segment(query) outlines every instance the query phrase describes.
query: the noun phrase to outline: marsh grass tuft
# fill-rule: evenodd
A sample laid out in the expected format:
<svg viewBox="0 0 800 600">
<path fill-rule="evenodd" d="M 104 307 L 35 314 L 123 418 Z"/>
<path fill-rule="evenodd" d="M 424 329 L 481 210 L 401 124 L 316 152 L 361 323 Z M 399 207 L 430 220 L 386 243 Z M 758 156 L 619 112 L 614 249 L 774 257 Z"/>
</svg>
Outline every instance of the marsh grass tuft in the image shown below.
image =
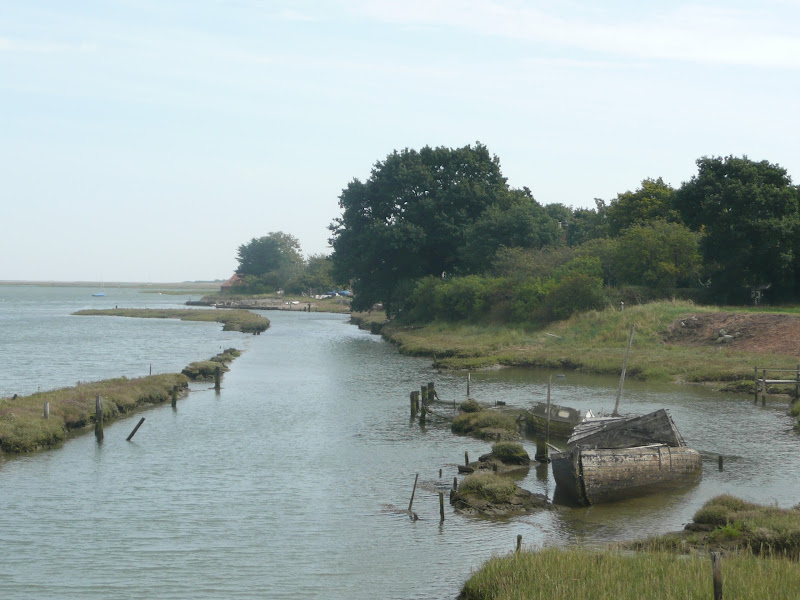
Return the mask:
<svg viewBox="0 0 800 600">
<path fill-rule="evenodd" d="M 450 429 L 455 433 L 472 435 L 481 439 L 492 439 L 509 440 L 519 438 L 519 429 L 516 420 L 513 416 L 495 411 L 484 410 L 477 412 L 462 412 L 454 419 Z"/>
<path fill-rule="evenodd" d="M 520 443 L 512 442 L 497 442 L 492 447 L 492 456 L 505 464 L 527 464 L 531 461 L 528 454 Z"/>
<path fill-rule="evenodd" d="M 514 496 L 518 489 L 514 481 L 499 475 L 493 473 L 483 472 L 479 472 L 468 475 L 463 481 L 460 486 L 459 491 L 462 495 L 471 496 L 497 504 L 509 502 Z"/>
</svg>

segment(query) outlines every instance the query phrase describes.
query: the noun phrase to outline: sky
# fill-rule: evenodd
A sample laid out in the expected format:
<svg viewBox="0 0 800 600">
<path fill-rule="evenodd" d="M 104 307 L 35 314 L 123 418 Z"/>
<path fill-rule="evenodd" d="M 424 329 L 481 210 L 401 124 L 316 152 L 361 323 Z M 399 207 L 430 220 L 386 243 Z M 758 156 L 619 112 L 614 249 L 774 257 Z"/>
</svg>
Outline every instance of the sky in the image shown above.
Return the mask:
<svg viewBox="0 0 800 600">
<path fill-rule="evenodd" d="M 235 271 L 238 246 L 278 230 L 298 237 L 304 255 L 330 253 L 328 225 L 341 213 L 337 199 L 350 180 L 367 180 L 374 165 L 395 150 L 483 143 L 496 156 L 511 187 L 529 187 L 539 203 L 586 207 L 639 187 L 643 179 L 661 177 L 676 188 L 697 173 L 695 161 L 702 156 L 744 156 L 781 165 L 800 184 L 800 0 L 539 2 L 519 0 L 78 0 L 0 0 L 0 280 L 168 282 L 225 279 Z"/>
</svg>

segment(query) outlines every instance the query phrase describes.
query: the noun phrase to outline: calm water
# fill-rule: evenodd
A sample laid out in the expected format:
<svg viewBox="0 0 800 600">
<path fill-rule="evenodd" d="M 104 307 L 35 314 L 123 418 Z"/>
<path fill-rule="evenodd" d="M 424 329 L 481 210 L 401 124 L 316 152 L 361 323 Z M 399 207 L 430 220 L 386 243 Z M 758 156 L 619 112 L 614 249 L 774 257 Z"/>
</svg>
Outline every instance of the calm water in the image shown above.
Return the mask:
<svg viewBox="0 0 800 600">
<path fill-rule="evenodd" d="M 783 404 L 754 407 L 749 397 L 714 394 L 700 388 L 626 384 L 624 406 L 633 413 L 668 407 L 688 443 L 706 454 L 702 483 L 680 492 L 592 508 L 562 508 L 500 522 L 454 515 L 447 505 L 445 524 L 439 525 L 438 489 L 448 489 L 466 450 L 474 457 L 489 450 L 489 444 L 453 435 L 435 420 L 424 429 L 408 421 L 408 391 L 434 379 L 442 399 L 464 398 L 466 374 L 433 373 L 428 360 L 398 356 L 392 346 L 346 323 L 346 317 L 321 313 L 267 313 L 273 327 L 260 337 L 220 332 L 215 324 L 68 316 L 74 309 L 96 304 L 90 290 L 0 287 L 0 359 L 14 367 L 6 371 L 1 395 L 115 375 L 174 370 L 231 345 L 247 350 L 225 376 L 220 394 L 200 384 L 177 407 L 154 408 L 132 442 L 124 442 L 134 423 L 130 419 L 107 427 L 102 446 L 90 435 L 70 441 L 58 450 L 6 461 L 0 468 L 0 598 L 454 598 L 466 576 L 493 554 L 512 551 L 518 533 L 528 547 L 634 538 L 680 528 L 707 498 L 729 491 L 747 499 L 790 506 L 800 501 L 798 442 Z M 522 405 L 545 398 L 546 371 L 500 370 L 472 374 L 474 397 Z M 568 374 L 554 380 L 553 401 L 584 409 L 613 408 L 616 380 Z M 183 302 L 180 297 L 153 297 L 125 289 L 126 300 L 109 296 L 103 301 L 122 306 Z M 532 470 L 520 485 L 552 496 L 554 483 Z M 421 519 L 412 523 L 405 514 L 415 473 L 421 474 L 414 506 Z M 725 472 L 717 471 L 716 453 L 726 455 Z M 86 355 L 79 365 L 71 360 L 74 354 Z M 525 442 L 531 455 L 536 444 Z"/>
</svg>

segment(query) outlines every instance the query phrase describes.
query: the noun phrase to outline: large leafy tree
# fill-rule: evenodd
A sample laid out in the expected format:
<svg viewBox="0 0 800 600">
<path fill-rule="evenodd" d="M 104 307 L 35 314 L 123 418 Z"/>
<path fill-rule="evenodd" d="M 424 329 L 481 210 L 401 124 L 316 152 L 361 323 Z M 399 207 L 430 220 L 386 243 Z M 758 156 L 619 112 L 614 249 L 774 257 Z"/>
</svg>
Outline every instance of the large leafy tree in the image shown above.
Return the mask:
<svg viewBox="0 0 800 600">
<path fill-rule="evenodd" d="M 283 287 L 294 278 L 302 270 L 304 262 L 301 254 L 299 241 L 293 236 L 280 231 L 271 233 L 259 238 L 253 238 L 246 244 L 241 245 L 238 249 L 237 258 L 239 264 L 236 273 L 242 277 L 248 287 L 254 288 L 259 286 L 269 289 L 278 289 Z"/>
<path fill-rule="evenodd" d="M 343 191 L 339 199 L 342 215 L 331 224 L 335 279 L 352 282 L 355 297 L 353 309 L 367 308 L 381 301 L 390 315 L 396 312 L 406 294 L 413 289 L 415 280 L 423 276 L 465 272 L 462 250 L 471 227 L 490 206 L 508 209 L 515 201 L 502 175 L 498 158 L 491 155 L 484 145 L 479 143 L 455 149 L 425 147 L 418 151 L 408 149 L 388 155 L 385 160 L 376 163 L 367 182 L 353 180 Z"/>
<path fill-rule="evenodd" d="M 698 174 L 678 190 L 675 197 L 675 206 L 688 226 L 703 233 L 701 249 L 707 274 L 711 279 L 711 290 L 720 300 L 739 301 L 747 298 L 748 288 L 764 285 L 773 285 L 774 298 L 785 298 L 797 293 L 800 280 L 800 193 L 783 167 L 764 161 L 756 162 L 746 158 L 731 157 L 704 157 L 697 160 Z"/>
<path fill-rule="evenodd" d="M 628 191 L 617 195 L 616 199 L 611 201 L 607 213 L 609 235 L 615 237 L 631 226 L 645 224 L 659 219 L 672 222 L 680 222 L 680 217 L 674 206 L 674 198 L 675 190 L 660 178 L 656 179 L 646 179 L 641 183 L 641 187 L 634 192 Z"/>
</svg>

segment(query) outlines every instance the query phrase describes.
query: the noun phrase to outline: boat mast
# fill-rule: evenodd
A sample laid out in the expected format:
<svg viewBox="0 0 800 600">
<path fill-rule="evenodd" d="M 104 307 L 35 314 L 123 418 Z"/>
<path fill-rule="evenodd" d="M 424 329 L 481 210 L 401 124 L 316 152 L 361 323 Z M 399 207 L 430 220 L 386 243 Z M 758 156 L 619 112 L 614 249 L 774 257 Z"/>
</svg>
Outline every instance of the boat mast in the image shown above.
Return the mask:
<svg viewBox="0 0 800 600">
<path fill-rule="evenodd" d="M 628 360 L 634 334 L 635 324 L 633 324 L 630 333 L 622 370 L 616 400 L 615 407 L 612 416 L 617 417 L 621 416 L 619 413 L 619 406 L 624 382 L 626 374 Z"/>
</svg>

